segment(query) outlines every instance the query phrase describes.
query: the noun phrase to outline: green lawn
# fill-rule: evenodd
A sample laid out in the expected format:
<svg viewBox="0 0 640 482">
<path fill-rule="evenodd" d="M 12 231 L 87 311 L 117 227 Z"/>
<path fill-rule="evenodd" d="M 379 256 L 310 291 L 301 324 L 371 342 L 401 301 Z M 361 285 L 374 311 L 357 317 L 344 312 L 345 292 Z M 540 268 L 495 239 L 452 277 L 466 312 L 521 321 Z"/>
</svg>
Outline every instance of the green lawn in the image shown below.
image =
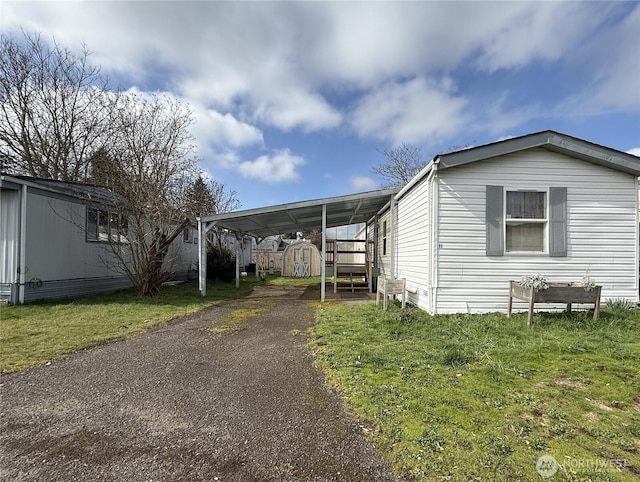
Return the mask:
<svg viewBox="0 0 640 482">
<path fill-rule="evenodd" d="M 535 315 L 533 328 L 526 327 L 526 314 L 510 318 L 495 314 L 479 316 L 457 315 L 432 317 L 417 309 L 400 310 L 395 304 L 386 312 L 373 305 L 313 304 L 318 307 L 314 345 L 319 361 L 337 387 L 344 392 L 369 433 L 400 475 L 418 480 L 455 481 L 482 480 L 490 481 L 543 480 L 535 466 L 541 456 L 552 456 L 561 466 L 551 480 L 591 481 L 636 480 L 640 477 L 640 311 L 605 312 L 595 323 L 588 313 Z M 257 282 L 250 276 L 237 291 L 234 284 L 209 284 L 206 298 L 201 298 L 194 283 L 167 287 L 155 298 L 138 298 L 131 290 L 98 297 L 0 307 L 0 372 L 16 371 L 58 359 L 74 351 L 135 334 L 174 318 L 247 293 Z M 248 303 L 245 308 L 218 323 L 220 332 L 230 330 L 264 306 Z M 270 276 L 266 284 L 288 284 L 290 280 Z M 306 285 L 316 283 L 316 279 L 297 282 Z"/>
<path fill-rule="evenodd" d="M 535 469 L 539 457 L 550 454 L 560 466 L 556 474 L 548 480 L 614 481 L 637 480 L 640 475 L 640 312 L 604 312 L 595 323 L 588 313 L 535 315 L 533 328 L 526 327 L 526 315 L 517 315 L 510 319 L 498 314 L 433 316 L 412 308 L 404 312 L 395 306 L 386 313 L 374 305 L 354 306 L 327 303 L 318 309 L 315 346 L 320 362 L 337 388 L 345 392 L 370 435 L 401 476 L 434 481 L 526 481 L 543 479 Z"/>
<path fill-rule="evenodd" d="M 207 297 L 200 297 L 196 282 L 164 287 L 159 295 L 151 298 L 140 298 L 131 290 L 120 291 L 112 294 L 68 300 L 40 302 L 19 306 L 0 306 L 0 372 L 13 372 L 48 362 L 82 349 L 112 340 L 130 336 L 179 316 L 195 312 L 208 306 L 246 294 L 257 283 L 253 280 L 243 280 L 239 290 L 235 288 L 235 283 L 208 283 Z"/>
</svg>

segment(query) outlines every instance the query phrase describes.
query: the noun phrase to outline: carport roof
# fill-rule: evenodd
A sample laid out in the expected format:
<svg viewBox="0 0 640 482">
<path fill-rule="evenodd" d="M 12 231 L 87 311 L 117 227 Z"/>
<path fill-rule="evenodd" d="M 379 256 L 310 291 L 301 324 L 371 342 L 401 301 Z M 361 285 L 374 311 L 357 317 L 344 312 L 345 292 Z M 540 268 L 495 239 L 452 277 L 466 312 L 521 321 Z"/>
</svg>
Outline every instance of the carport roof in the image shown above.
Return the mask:
<svg viewBox="0 0 640 482">
<path fill-rule="evenodd" d="M 205 225 L 212 223 L 232 231 L 261 238 L 271 235 L 301 231 L 322 230 L 322 208 L 326 205 L 326 228 L 366 222 L 376 215 L 390 200 L 399 191 L 399 187 L 335 197 L 284 204 L 206 216 L 201 217 L 200 221 Z"/>
</svg>

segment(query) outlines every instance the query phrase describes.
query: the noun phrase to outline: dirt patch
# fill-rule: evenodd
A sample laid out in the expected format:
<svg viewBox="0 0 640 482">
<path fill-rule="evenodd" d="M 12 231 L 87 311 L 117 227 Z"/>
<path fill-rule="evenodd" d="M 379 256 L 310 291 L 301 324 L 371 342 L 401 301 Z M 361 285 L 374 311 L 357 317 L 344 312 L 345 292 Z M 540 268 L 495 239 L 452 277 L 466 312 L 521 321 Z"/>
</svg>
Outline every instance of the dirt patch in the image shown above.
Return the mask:
<svg viewBox="0 0 640 482">
<path fill-rule="evenodd" d="M 594 423 L 600 419 L 601 417 L 597 414 L 593 412 L 588 412 L 583 415 L 583 416 L 587 422 Z"/>
<path fill-rule="evenodd" d="M 41 481 L 90 480 L 117 481 L 177 480 L 192 481 L 338 481 L 392 481 L 393 475 L 353 417 L 346 411 L 340 395 L 328 389 L 322 373 L 316 368 L 306 343 L 315 315 L 308 302 L 298 299 L 304 290 L 285 289 L 276 296 L 273 292 L 255 293 L 250 303 L 261 297 L 269 298 L 270 309 L 244 321 L 243 329 L 222 334 L 209 331 L 217 320 L 226 320 L 234 310 L 243 309 L 244 300 L 218 306 L 178 320 L 133 338 L 83 351 L 51 365 L 0 377 L 2 397 L 0 416 L 0 480 Z"/>
<path fill-rule="evenodd" d="M 589 402 L 596 407 L 606 411 L 613 411 L 614 407 L 611 406 L 603 401 L 599 400 L 592 400 L 588 399 Z"/>
<path fill-rule="evenodd" d="M 559 379 L 555 381 L 555 385 L 558 386 L 568 388 L 574 388 L 572 389 L 580 388 L 584 387 L 584 384 L 580 382 L 574 380 L 566 379 Z"/>
</svg>

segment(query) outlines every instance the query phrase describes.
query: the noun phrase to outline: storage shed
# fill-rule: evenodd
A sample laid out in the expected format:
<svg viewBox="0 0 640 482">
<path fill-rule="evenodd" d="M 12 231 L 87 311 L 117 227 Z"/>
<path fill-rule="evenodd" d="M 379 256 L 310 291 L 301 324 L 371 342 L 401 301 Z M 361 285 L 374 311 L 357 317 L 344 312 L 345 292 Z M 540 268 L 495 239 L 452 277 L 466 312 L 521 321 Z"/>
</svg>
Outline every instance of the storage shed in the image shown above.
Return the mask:
<svg viewBox="0 0 640 482">
<path fill-rule="evenodd" d="M 321 256 L 317 247 L 309 241 L 301 240 L 288 245 L 283 252 L 282 263 L 282 276 L 289 277 L 297 277 L 301 278 L 315 276 L 320 276 L 321 272 Z"/>
<path fill-rule="evenodd" d="M 482 146 L 437 156 L 395 196 L 394 200 L 379 216 L 377 243 L 382 275 L 406 279 L 408 301 L 432 313 L 481 313 L 507 310 L 510 280 L 519 280 L 524 274 L 540 273 L 552 282 L 579 282 L 586 274 L 602 287 L 602 297 L 638 300 L 639 231 L 638 224 L 638 177 L 640 173 L 640 158 L 629 154 L 552 131 L 545 131 Z"/>
</svg>

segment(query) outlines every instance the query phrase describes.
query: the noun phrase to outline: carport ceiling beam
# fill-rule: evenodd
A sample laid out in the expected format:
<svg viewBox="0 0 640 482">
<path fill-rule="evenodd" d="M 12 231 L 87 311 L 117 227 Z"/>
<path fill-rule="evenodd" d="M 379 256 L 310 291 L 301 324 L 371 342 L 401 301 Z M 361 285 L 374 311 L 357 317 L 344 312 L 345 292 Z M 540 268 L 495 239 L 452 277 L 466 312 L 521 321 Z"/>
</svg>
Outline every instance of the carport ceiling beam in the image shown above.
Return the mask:
<svg viewBox="0 0 640 482">
<path fill-rule="evenodd" d="M 255 218 L 253 217 L 245 217 L 248 222 L 253 224 L 257 226 L 261 229 L 268 230 L 274 235 L 277 235 L 281 233 L 279 232 L 278 232 L 276 228 L 275 228 L 271 225 L 260 222 Z M 242 231 L 249 233 L 251 232 L 251 228 L 250 227 Z"/>
<path fill-rule="evenodd" d="M 304 230 L 302 226 L 301 225 L 300 221 L 293 216 L 291 214 L 289 211 L 285 211 L 286 214 L 289 219 L 296 227 L 296 229 L 303 230 Z"/>
<path fill-rule="evenodd" d="M 362 200 L 363 199 L 359 200 L 357 205 L 355 209 L 354 210 L 353 214 L 350 218 L 348 223 L 349 225 L 353 224 L 354 217 L 358 214 L 360 209 L 362 205 Z"/>
</svg>

